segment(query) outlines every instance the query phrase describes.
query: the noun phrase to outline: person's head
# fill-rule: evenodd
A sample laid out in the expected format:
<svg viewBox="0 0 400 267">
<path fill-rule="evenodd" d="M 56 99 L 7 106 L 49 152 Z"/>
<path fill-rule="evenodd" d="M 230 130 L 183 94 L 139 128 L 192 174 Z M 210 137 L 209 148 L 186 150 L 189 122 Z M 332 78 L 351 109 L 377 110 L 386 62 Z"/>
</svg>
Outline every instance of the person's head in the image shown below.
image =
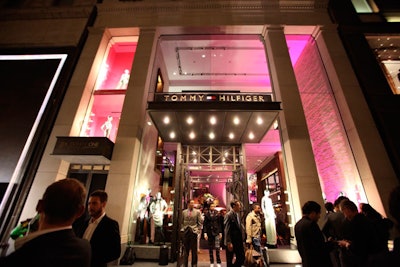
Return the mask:
<svg viewBox="0 0 400 267">
<path fill-rule="evenodd" d="M 46 189 L 42 198 L 38 203 L 36 208 L 40 216 L 40 224 L 39 229 L 41 230 L 57 226 L 64 226 L 71 225 L 73 221 L 82 215 L 85 209 L 85 205 L 86 191 L 82 183 L 75 179 L 66 178 L 53 183 Z"/>
<path fill-rule="evenodd" d="M 241 207 L 241 204 L 239 200 L 235 199 L 231 201 L 230 204 L 231 208 L 236 212 L 239 212 Z"/>
<path fill-rule="evenodd" d="M 261 207 L 259 203 L 253 203 L 252 205 L 252 209 L 256 214 L 260 214 L 261 210 Z"/>
<path fill-rule="evenodd" d="M 303 205 L 302 209 L 302 212 L 304 216 L 306 216 L 313 221 L 317 222 L 319 220 L 321 213 L 321 207 L 317 202 L 313 201 L 308 201 Z"/>
<path fill-rule="evenodd" d="M 326 202 L 324 205 L 327 212 L 333 212 L 334 210 L 334 206 L 332 202 Z"/>
<path fill-rule="evenodd" d="M 382 219 L 382 215 L 371 206 L 370 204 L 366 203 L 360 203 L 359 208 L 360 206 L 360 213 L 361 213 L 367 217 L 371 219 L 377 220 Z"/>
<path fill-rule="evenodd" d="M 107 203 L 108 197 L 107 193 L 103 190 L 97 190 L 93 192 L 90 195 L 88 203 L 88 211 L 90 216 L 95 219 L 99 218 L 105 211 L 105 208 Z"/>
<path fill-rule="evenodd" d="M 214 211 L 216 206 L 213 202 L 211 205 L 210 203 L 209 209 L 210 211 Z"/>
<path fill-rule="evenodd" d="M 345 200 L 348 200 L 348 197 L 344 196 L 339 196 L 334 202 L 334 208 L 335 212 L 340 212 L 340 203 Z"/>
<path fill-rule="evenodd" d="M 343 213 L 346 219 L 351 220 L 358 214 L 358 210 L 357 207 L 354 202 L 353 202 L 349 200 L 343 200 L 340 204 L 340 209 Z"/>
<path fill-rule="evenodd" d="M 396 186 L 391 192 L 389 196 L 389 211 L 391 215 L 397 222 L 397 225 L 399 229 L 400 227 L 400 186 Z"/>
<path fill-rule="evenodd" d="M 156 197 L 156 199 L 160 200 L 162 197 L 161 196 L 161 192 L 157 192 Z"/>
<path fill-rule="evenodd" d="M 195 205 L 194 200 L 189 200 L 188 203 L 188 209 L 192 210 L 194 207 L 194 203 Z"/>
</svg>

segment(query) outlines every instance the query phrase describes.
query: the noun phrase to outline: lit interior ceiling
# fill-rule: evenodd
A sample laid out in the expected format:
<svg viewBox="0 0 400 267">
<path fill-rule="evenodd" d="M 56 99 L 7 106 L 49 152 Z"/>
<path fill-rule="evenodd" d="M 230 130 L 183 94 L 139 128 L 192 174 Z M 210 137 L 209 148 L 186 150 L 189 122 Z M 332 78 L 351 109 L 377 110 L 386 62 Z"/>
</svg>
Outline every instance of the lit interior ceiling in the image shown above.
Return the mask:
<svg viewBox="0 0 400 267">
<path fill-rule="evenodd" d="M 157 58 L 162 72 L 165 87 L 163 92 L 170 93 L 188 91 L 221 91 L 237 91 L 243 93 L 272 93 L 272 90 L 264 45 L 259 35 L 182 35 L 178 36 L 160 36 Z M 270 126 L 278 114 L 277 108 L 270 110 L 243 105 L 241 108 L 223 110 L 218 108 L 205 110 L 195 109 L 179 110 L 177 106 L 172 106 L 163 110 L 151 109 L 151 101 L 149 107 L 149 114 L 156 123 L 162 137 L 167 144 L 166 150 L 175 148 L 174 142 L 193 143 L 189 136 L 191 131 L 186 122 L 187 117 L 191 112 L 196 121 L 197 143 L 211 142 L 209 132 L 215 131 L 214 143 L 228 144 L 233 143 L 243 143 L 245 148 L 246 167 L 249 172 L 254 172 L 269 160 L 276 152 L 281 150 L 279 131 L 275 130 Z M 310 38 L 310 35 L 287 35 L 287 42 L 293 66 Z M 233 116 L 240 116 L 243 122 L 242 129 L 236 129 L 232 122 Z M 214 111 L 217 118 L 218 125 L 209 125 L 209 119 Z M 261 115 L 265 122 L 261 128 L 256 123 L 256 118 Z M 175 133 L 175 139 L 170 139 L 171 125 L 179 129 Z M 246 138 L 252 129 L 256 132 L 253 142 Z M 163 118 L 167 115 L 172 119 L 169 126 L 163 124 Z M 230 141 L 228 133 L 235 129 L 235 140 Z"/>
<path fill-rule="evenodd" d="M 280 103 L 239 103 L 223 105 L 220 102 L 208 103 L 182 103 L 163 103 L 167 105 L 160 105 L 149 103 L 149 113 L 160 135 L 165 142 L 180 142 L 183 144 L 227 144 L 260 143 L 269 129 L 276 119 L 280 108 Z"/>
</svg>

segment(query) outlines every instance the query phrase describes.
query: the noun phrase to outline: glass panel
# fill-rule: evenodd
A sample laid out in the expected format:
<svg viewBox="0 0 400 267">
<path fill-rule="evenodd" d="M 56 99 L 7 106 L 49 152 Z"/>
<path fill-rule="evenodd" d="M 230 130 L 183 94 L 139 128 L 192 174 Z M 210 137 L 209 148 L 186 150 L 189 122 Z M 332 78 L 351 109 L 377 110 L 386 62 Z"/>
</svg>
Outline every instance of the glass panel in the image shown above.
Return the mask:
<svg viewBox="0 0 400 267">
<path fill-rule="evenodd" d="M 367 39 L 370 46 L 373 50 L 377 60 L 380 64 L 381 67 L 394 94 L 400 94 L 400 36 L 368 36 Z"/>
<path fill-rule="evenodd" d="M 129 82 L 131 68 L 136 50 L 137 44 L 137 37 L 132 36 L 121 38 L 115 37 L 111 39 L 106 51 L 100 67 L 95 86 L 82 129 L 80 135 L 89 137 L 100 136 L 106 137 L 115 142 L 116 137 L 126 90 Z"/>
</svg>

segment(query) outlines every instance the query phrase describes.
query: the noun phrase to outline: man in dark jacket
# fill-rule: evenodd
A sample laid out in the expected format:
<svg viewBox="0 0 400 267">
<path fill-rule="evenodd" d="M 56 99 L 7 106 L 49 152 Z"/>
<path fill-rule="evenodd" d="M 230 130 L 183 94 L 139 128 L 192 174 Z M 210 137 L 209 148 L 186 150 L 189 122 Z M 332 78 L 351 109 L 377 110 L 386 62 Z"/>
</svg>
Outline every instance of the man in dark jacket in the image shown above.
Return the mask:
<svg viewBox="0 0 400 267">
<path fill-rule="evenodd" d="M 213 251 L 215 248 L 216 254 L 217 267 L 221 267 L 220 248 L 220 241 L 222 237 L 222 230 L 220 226 L 220 216 L 217 210 L 215 210 L 215 204 L 211 204 L 209 210 L 205 213 L 205 217 L 203 226 L 204 232 L 204 237 L 208 242 L 210 261 L 210 267 L 214 265 L 214 260 Z"/>
<path fill-rule="evenodd" d="M 224 222 L 226 253 L 227 267 L 239 267 L 243 265 L 245 257 L 243 239 L 243 234 L 240 217 L 239 213 L 241 208 L 241 203 L 237 200 L 232 200 L 230 204 L 231 210 L 225 215 Z M 236 256 L 236 262 L 232 263 L 234 255 Z"/>
<path fill-rule="evenodd" d="M 20 238 L 16 240 L 18 247 L 15 251 L 6 257 L 0 258 L 0 266 L 5 267 L 35 266 L 50 267 L 70 267 L 74 266 L 85 267 L 90 267 L 90 245 L 88 241 L 77 237 L 72 230 L 72 225 L 73 221 L 83 214 L 86 195 L 86 191 L 82 184 L 74 179 L 62 179 L 50 185 L 46 190 L 42 198 L 37 205 L 37 210 L 39 214 L 39 227 L 37 231 Z"/>
<path fill-rule="evenodd" d="M 121 241 L 118 222 L 112 219 L 105 214 L 105 209 L 108 198 L 108 196 L 106 192 L 102 190 L 97 190 L 90 194 L 88 205 L 88 211 L 90 218 L 83 223 L 81 227 L 78 226 L 76 230 L 77 235 L 90 241 L 92 253 L 91 267 L 106 267 L 107 263 L 119 259 L 121 252 Z"/>
<path fill-rule="evenodd" d="M 321 212 L 321 206 L 314 201 L 308 201 L 303 205 L 302 209 L 303 217 L 296 223 L 295 228 L 295 234 L 297 242 L 298 251 L 302 259 L 302 267 L 330 267 L 331 263 L 329 255 L 329 245 L 325 241 L 324 237 L 317 223 L 320 218 Z"/>
</svg>

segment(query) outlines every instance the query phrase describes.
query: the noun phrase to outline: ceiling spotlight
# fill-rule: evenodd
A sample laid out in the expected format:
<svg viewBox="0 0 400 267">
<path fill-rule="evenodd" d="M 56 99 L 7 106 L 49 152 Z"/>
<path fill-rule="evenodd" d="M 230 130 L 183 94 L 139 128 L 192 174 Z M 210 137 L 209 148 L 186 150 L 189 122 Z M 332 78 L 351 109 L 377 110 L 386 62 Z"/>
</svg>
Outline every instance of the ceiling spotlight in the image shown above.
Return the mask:
<svg viewBox="0 0 400 267">
<path fill-rule="evenodd" d="M 190 126 L 193 122 L 193 118 L 192 117 L 188 117 L 186 121 Z"/>
<path fill-rule="evenodd" d="M 234 138 L 234 134 L 232 133 L 230 133 L 229 136 L 230 139 L 233 139 Z"/>
<path fill-rule="evenodd" d="M 233 123 L 236 125 L 238 125 L 240 121 L 238 117 L 236 117 L 233 119 Z"/>
<path fill-rule="evenodd" d="M 169 135 L 171 139 L 174 139 L 176 135 L 175 136 L 175 132 L 171 132 Z"/>
<path fill-rule="evenodd" d="M 254 135 L 251 131 L 249 134 L 249 138 L 252 139 L 254 139 Z"/>
<path fill-rule="evenodd" d="M 195 138 L 195 134 L 192 130 L 192 132 L 190 132 L 189 137 L 190 139 L 194 139 Z"/>
<path fill-rule="evenodd" d="M 147 125 L 151 126 L 152 125 L 151 121 L 147 121 Z"/>
<path fill-rule="evenodd" d="M 210 140 L 211 139 L 214 139 L 215 137 L 215 135 L 212 131 L 209 135 Z"/>
<path fill-rule="evenodd" d="M 260 117 L 258 117 L 256 121 L 257 124 L 260 125 L 263 123 L 263 119 Z"/>
<path fill-rule="evenodd" d="M 169 124 L 170 120 L 171 119 L 167 116 L 165 117 L 164 117 L 163 121 L 165 124 Z"/>
<path fill-rule="evenodd" d="M 212 116 L 210 119 L 210 123 L 213 125 L 217 124 L 216 123 L 216 119 L 215 116 Z"/>
</svg>

